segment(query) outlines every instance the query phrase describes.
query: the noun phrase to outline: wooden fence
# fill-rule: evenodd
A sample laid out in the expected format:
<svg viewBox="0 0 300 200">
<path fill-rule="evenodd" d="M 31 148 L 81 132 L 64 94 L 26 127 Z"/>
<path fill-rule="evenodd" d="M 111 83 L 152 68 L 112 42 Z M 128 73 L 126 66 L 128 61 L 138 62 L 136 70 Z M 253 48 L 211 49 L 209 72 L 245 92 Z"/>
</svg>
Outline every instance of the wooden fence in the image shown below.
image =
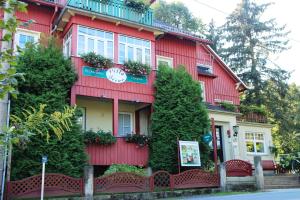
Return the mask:
<svg viewBox="0 0 300 200">
<path fill-rule="evenodd" d="M 220 179 L 219 174 L 207 172 L 199 169 L 185 171 L 179 174 L 173 175 L 165 171 L 159 171 L 148 177 L 142 176 L 132 173 L 115 173 L 110 175 L 99 177 L 94 179 L 94 193 L 111 193 L 134 192 L 144 192 L 155 191 L 164 189 L 168 190 L 188 188 L 198 188 L 219 187 L 220 183 Z M 45 179 L 45 197 L 62 196 L 69 196 L 73 195 L 80 196 L 84 196 L 83 191 L 84 187 L 83 178 L 78 179 L 59 174 L 46 174 Z M 36 198 L 40 196 L 41 184 L 41 174 L 24 179 L 10 182 L 7 185 L 6 195 L 7 199 L 30 198 Z"/>
<path fill-rule="evenodd" d="M 239 177 L 252 176 L 252 164 L 246 161 L 241 160 L 237 159 L 233 160 L 230 160 L 225 162 L 226 174 L 227 177 Z"/>
</svg>

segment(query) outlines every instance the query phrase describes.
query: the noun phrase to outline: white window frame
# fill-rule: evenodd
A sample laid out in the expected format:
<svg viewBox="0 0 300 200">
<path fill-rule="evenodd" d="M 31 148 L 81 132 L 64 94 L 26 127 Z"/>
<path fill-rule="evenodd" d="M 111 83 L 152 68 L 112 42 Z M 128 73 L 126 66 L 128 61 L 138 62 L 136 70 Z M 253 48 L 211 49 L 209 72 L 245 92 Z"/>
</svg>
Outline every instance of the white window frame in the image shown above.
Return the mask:
<svg viewBox="0 0 300 200">
<path fill-rule="evenodd" d="M 146 64 L 146 49 L 149 49 L 150 55 L 149 66 L 151 66 L 152 60 L 151 42 L 150 40 L 147 40 L 139 38 L 129 36 L 121 34 L 119 34 L 118 37 L 118 64 L 123 64 L 120 60 L 120 56 L 119 52 L 120 48 L 120 44 L 126 45 L 125 46 L 125 62 L 129 61 L 128 60 L 128 47 L 132 47 L 133 49 L 133 61 L 137 61 L 137 58 L 136 53 L 137 49 L 142 49 L 142 63 Z M 122 36 L 127 38 L 131 38 L 139 40 L 146 41 L 150 43 L 150 46 L 148 47 L 140 45 L 132 44 L 131 44 L 127 42 L 121 42 L 120 37 L 122 37 Z"/>
<path fill-rule="evenodd" d="M 203 102 L 206 102 L 206 97 L 205 86 L 205 82 L 203 81 L 199 81 L 199 82 L 202 92 L 201 96 L 202 95 Z"/>
<path fill-rule="evenodd" d="M 125 114 L 130 115 L 130 125 L 131 125 L 130 129 L 130 133 L 134 132 L 133 131 L 133 124 L 134 126 L 133 121 L 133 113 L 127 112 L 118 112 L 118 116 L 120 114 Z M 119 135 L 119 131 L 118 133 L 118 137 L 125 137 L 127 136 Z M 118 120 L 118 127 L 119 125 L 119 118 Z M 119 127 L 118 128 L 119 130 Z M 124 127 L 123 128 L 124 130 Z"/>
<path fill-rule="evenodd" d="M 104 57 L 108 58 L 108 42 L 112 42 L 112 58 L 109 59 L 114 60 L 114 45 L 115 35 L 113 32 L 107 31 L 100 29 L 93 28 L 85 26 L 78 25 L 77 30 L 77 51 L 76 53 L 78 57 L 80 57 L 79 50 L 79 35 L 84 36 L 84 53 L 89 53 L 88 48 L 88 39 L 93 39 L 94 41 L 94 52 L 97 54 L 101 54 L 98 52 L 97 45 L 97 41 L 101 41 L 104 42 Z M 106 33 L 112 33 L 113 37 L 111 41 L 111 39 L 103 38 L 96 36 L 91 35 L 84 33 L 80 33 L 79 30 L 80 27 L 82 27 L 95 30 L 102 31 Z"/>
<path fill-rule="evenodd" d="M 16 31 L 14 38 L 14 51 L 17 51 L 17 46 L 19 46 L 19 39 L 21 34 L 29 36 L 32 36 L 34 39 L 34 43 L 38 43 L 39 39 L 40 39 L 40 35 L 41 33 L 39 32 L 26 29 L 17 28 Z"/>
<path fill-rule="evenodd" d="M 63 40 L 63 53 L 65 57 L 70 57 L 72 54 L 71 49 L 72 51 L 72 28 L 70 28 L 70 29 L 65 36 Z M 67 44 L 69 44 L 68 50 L 69 52 L 69 54 L 67 54 Z"/>
<path fill-rule="evenodd" d="M 266 142 L 265 138 L 265 134 L 261 132 L 251 132 L 247 131 L 249 132 L 245 132 L 244 138 L 245 136 L 245 141 L 246 153 L 249 155 L 266 155 L 267 153 Z M 256 143 L 263 143 L 264 147 L 264 152 L 257 152 L 256 145 Z M 248 152 L 247 146 L 247 142 L 253 142 L 254 144 L 254 152 Z M 262 134 L 263 136 L 263 140 L 256 139 L 256 134 Z M 253 134 L 253 140 L 251 139 L 246 139 L 246 134 Z"/>
<path fill-rule="evenodd" d="M 173 63 L 173 58 L 172 57 L 168 57 L 157 55 L 156 58 L 156 63 L 157 69 L 159 65 L 159 61 L 167 62 L 170 68 L 174 68 Z"/>
</svg>

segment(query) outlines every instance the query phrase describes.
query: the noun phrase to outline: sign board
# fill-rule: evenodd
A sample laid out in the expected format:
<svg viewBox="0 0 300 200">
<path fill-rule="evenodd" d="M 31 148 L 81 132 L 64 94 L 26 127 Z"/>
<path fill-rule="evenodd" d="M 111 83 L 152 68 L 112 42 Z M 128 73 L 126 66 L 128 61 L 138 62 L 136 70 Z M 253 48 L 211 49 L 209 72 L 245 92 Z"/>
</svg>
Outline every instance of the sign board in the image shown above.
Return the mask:
<svg viewBox="0 0 300 200">
<path fill-rule="evenodd" d="M 43 156 L 42 157 L 42 163 L 47 163 L 48 159 L 49 158 L 45 155 Z"/>
<path fill-rule="evenodd" d="M 201 166 L 200 154 L 199 147 L 199 143 L 196 141 L 179 141 L 180 156 L 181 166 L 193 167 L 196 166 Z"/>
<path fill-rule="evenodd" d="M 202 141 L 208 144 L 212 141 L 212 134 L 211 133 L 207 133 L 202 136 Z"/>
<path fill-rule="evenodd" d="M 92 77 L 108 79 L 110 81 L 114 83 L 120 83 L 129 82 L 141 84 L 146 84 L 148 83 L 147 76 L 141 75 L 143 76 L 136 76 L 131 74 L 127 74 L 122 70 L 118 68 L 111 68 L 107 70 L 98 70 L 94 68 L 87 66 L 83 66 L 82 71 L 83 76 L 88 76 Z"/>
</svg>

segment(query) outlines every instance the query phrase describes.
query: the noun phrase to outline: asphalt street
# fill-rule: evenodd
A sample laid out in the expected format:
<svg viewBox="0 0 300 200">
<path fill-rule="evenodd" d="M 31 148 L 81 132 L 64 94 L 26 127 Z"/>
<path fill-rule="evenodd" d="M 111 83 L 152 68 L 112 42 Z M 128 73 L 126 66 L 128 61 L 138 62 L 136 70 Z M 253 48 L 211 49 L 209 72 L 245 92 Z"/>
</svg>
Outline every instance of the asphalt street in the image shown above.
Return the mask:
<svg viewBox="0 0 300 200">
<path fill-rule="evenodd" d="M 176 198 L 176 200 L 203 200 L 300 200 L 300 189 L 280 189 L 278 190 L 269 190 L 264 192 L 248 193 L 243 194 L 227 195 L 223 195 L 217 196 L 219 195 L 201 196 L 196 196 L 180 198 Z"/>
</svg>

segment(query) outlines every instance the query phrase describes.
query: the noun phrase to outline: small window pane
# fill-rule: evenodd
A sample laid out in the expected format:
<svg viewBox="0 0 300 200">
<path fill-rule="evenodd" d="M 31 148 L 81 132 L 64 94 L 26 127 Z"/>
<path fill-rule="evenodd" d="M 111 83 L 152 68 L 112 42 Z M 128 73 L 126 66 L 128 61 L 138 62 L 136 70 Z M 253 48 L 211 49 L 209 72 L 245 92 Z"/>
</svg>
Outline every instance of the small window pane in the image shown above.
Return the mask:
<svg viewBox="0 0 300 200">
<path fill-rule="evenodd" d="M 253 140 L 254 138 L 254 134 L 252 133 L 246 133 L 246 139 L 249 140 Z"/>
<path fill-rule="evenodd" d="M 250 141 L 247 141 L 246 144 L 247 152 L 251 152 L 251 153 L 255 152 L 254 146 L 254 142 Z"/>
<path fill-rule="evenodd" d="M 142 49 L 138 48 L 136 50 L 136 58 L 138 62 L 142 62 L 143 57 L 142 54 Z"/>
<path fill-rule="evenodd" d="M 125 61 L 125 45 L 124 44 L 120 44 L 119 47 L 119 63 L 124 63 Z"/>
<path fill-rule="evenodd" d="M 150 60 L 151 60 L 150 57 L 150 49 L 145 49 L 145 64 L 151 65 Z"/>
<path fill-rule="evenodd" d="M 103 31 L 99 31 L 98 29 L 97 34 L 97 36 L 101 38 L 104 38 L 104 32 Z"/>
<path fill-rule="evenodd" d="M 92 36 L 96 36 L 96 30 L 88 28 L 88 34 Z"/>
<path fill-rule="evenodd" d="M 84 46 L 85 38 L 83 35 L 79 35 L 78 38 L 78 53 L 79 55 L 83 54 L 85 50 L 84 51 L 85 45 Z"/>
<path fill-rule="evenodd" d="M 104 55 L 104 42 L 103 41 L 99 41 L 98 39 L 97 44 L 97 48 L 98 54 L 102 55 L 103 57 Z"/>
<path fill-rule="evenodd" d="M 79 30 L 78 28 L 79 33 L 87 33 L 87 29 L 85 27 L 79 26 Z"/>
<path fill-rule="evenodd" d="M 134 56 L 133 58 L 133 47 L 128 47 L 128 60 L 133 60 Z"/>
<path fill-rule="evenodd" d="M 108 41 L 107 44 L 107 57 L 111 59 L 113 59 L 113 42 L 112 41 Z"/>
<path fill-rule="evenodd" d="M 88 38 L 88 52 L 94 52 L 94 39 Z"/>
<path fill-rule="evenodd" d="M 120 43 L 121 42 L 126 43 L 126 37 L 124 36 L 119 36 Z"/>
<path fill-rule="evenodd" d="M 260 142 L 256 142 L 256 152 L 259 153 L 264 153 L 264 143 Z"/>
<path fill-rule="evenodd" d="M 144 41 L 144 44 L 143 45 L 148 48 L 150 48 L 150 42 L 148 41 Z"/>
<path fill-rule="evenodd" d="M 135 44 L 135 40 L 132 38 L 128 37 L 127 39 L 127 43 L 131 44 Z"/>
<path fill-rule="evenodd" d="M 113 34 L 111 33 L 106 32 L 105 34 L 105 38 L 112 40 L 113 40 Z"/>
</svg>

